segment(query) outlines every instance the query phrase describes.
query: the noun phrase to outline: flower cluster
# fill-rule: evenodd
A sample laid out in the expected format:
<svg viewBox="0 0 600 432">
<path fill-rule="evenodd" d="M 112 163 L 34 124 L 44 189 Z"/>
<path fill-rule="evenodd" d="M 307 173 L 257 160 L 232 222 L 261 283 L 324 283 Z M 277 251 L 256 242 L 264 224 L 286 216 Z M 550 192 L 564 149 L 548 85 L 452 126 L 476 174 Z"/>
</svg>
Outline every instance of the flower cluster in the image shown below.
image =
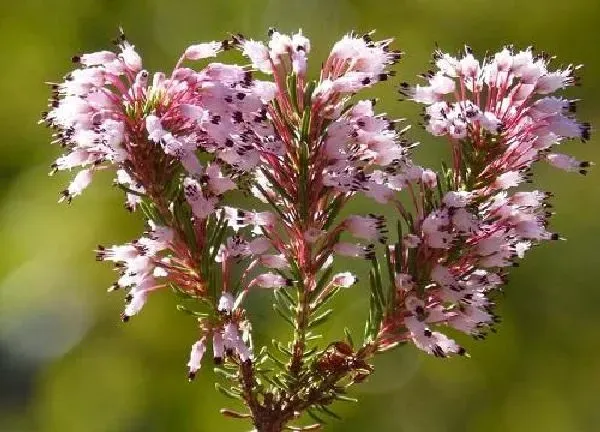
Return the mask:
<svg viewBox="0 0 600 432">
<path fill-rule="evenodd" d="M 259 161 L 258 148 L 265 146 L 270 149 L 278 147 L 272 142 L 272 130 L 265 117 L 265 104 L 274 93 L 270 83 L 252 81 L 251 73 L 239 66 L 214 63 L 198 72 L 180 65 L 185 61 L 213 57 L 228 44 L 213 42 L 190 46 L 184 53 L 169 78 L 162 71 L 151 74 L 142 68 L 142 59 L 122 34 L 118 42 L 119 52 L 103 51 L 74 57 L 73 61 L 80 66 L 65 77 L 65 82 L 52 85 L 51 110 L 43 115 L 47 124 L 56 130 L 55 139 L 68 151 L 53 164 L 55 171 L 83 168 L 63 194 L 68 200 L 80 194 L 89 183 L 94 172 L 113 164 L 118 168 L 116 182 L 129 190 L 128 204 L 132 209 L 139 202 L 139 194 L 157 195 L 162 192 L 156 188 L 168 184 L 180 164 L 190 177 L 191 189 L 197 189 L 202 183 L 202 197 L 194 197 L 204 202 L 207 214 L 214 211 L 216 198 L 235 186 L 235 174 L 252 169 Z M 198 150 L 214 155 L 214 161 L 204 168 L 196 155 Z M 228 175 L 222 174 L 225 166 Z"/>
<path fill-rule="evenodd" d="M 441 356 L 465 350 L 442 334 L 430 330 L 429 325 L 444 324 L 479 338 L 484 337 L 486 328 L 491 328 L 496 320 L 490 295 L 505 283 L 506 267 L 516 266 L 527 250 L 540 241 L 558 239 L 559 235 L 548 230 L 550 193 L 539 191 L 514 191 L 522 182 L 531 182 L 531 165 L 542 159 L 566 170 L 584 170 L 589 164 L 561 154 L 551 153 L 551 147 L 569 138 L 590 139 L 590 125 L 576 122 L 573 116 L 575 102 L 547 95 L 578 82 L 574 74 L 578 67 L 569 66 L 563 70 L 549 71 L 546 56 L 534 56 L 530 49 L 515 53 L 506 48 L 480 64 L 468 48 L 460 59 L 440 52 L 435 53 L 436 72 L 427 73 L 428 87 L 401 85 L 401 91 L 416 101 L 425 104 L 425 127 L 434 136 L 448 136 L 453 155 L 454 167 L 446 173 L 447 191 L 436 200 L 424 202 L 420 218 L 399 247 L 402 251 L 396 277 L 399 307 L 396 316 L 383 326 L 382 333 L 388 344 L 409 338 L 424 351 Z M 400 324 L 406 328 L 407 333 L 393 334 Z"/>
<path fill-rule="evenodd" d="M 273 126 L 267 121 L 266 104 L 273 97 L 274 84 L 253 80 L 251 71 L 241 66 L 212 63 L 198 71 L 183 66 L 183 62 L 215 57 L 218 52 L 231 46 L 229 42 L 211 42 L 187 47 L 170 76 L 159 71 L 151 75 L 143 69 L 141 58 L 122 33 L 116 42 L 118 52 L 104 51 L 72 57 L 79 67 L 67 75 L 63 83 L 51 84 L 53 91 L 49 112 L 42 114 L 46 124 L 55 130 L 55 139 L 67 152 L 52 165 L 54 170 L 81 169 L 61 198 L 69 201 L 89 185 L 94 172 L 113 166 L 117 169 L 115 181 L 126 193 L 126 207 L 133 211 L 140 206 L 149 220 L 150 229 L 147 235 L 129 244 L 109 248 L 99 247 L 98 260 L 113 261 L 121 277 L 110 289 L 127 288 L 126 305 L 121 317 L 126 321 L 141 310 L 151 292 L 160 288 L 172 287 L 192 298 L 210 298 L 211 263 L 264 253 L 264 240 L 258 238 L 228 242 L 229 255 L 220 252 L 222 245 L 216 241 L 232 220 L 225 215 L 238 211 L 219 204 L 224 192 L 237 188 L 238 178 L 256 167 L 263 152 L 280 153 L 280 145 L 273 135 Z M 243 359 L 250 359 L 250 351 L 238 336 L 239 327 L 247 328 L 241 308 L 235 315 L 230 307 L 227 312 L 198 322 L 202 341 L 212 334 L 217 358 L 219 350 L 233 351 Z M 193 348 L 190 368 L 191 374 L 205 348 L 199 341 Z M 270 218 L 265 213 L 245 222 L 261 226 Z M 203 153 L 209 156 L 205 165 L 199 155 Z M 235 317 L 224 321 L 223 315 Z M 231 295 L 225 291 L 221 298 Z"/>
<path fill-rule="evenodd" d="M 434 56 L 435 70 L 424 75 L 427 85 L 400 84 L 400 92 L 424 106 L 424 126 L 431 135 L 448 138 L 453 162 L 440 173 L 414 164 L 409 155 L 414 145 L 405 137 L 409 128 L 375 110 L 376 100 L 355 99 L 356 93 L 395 76 L 391 68 L 403 55 L 391 48 L 391 40 L 374 41 L 371 34 L 348 34 L 334 44 L 315 81 L 307 75 L 311 42 L 300 32 L 290 36 L 271 29 L 266 43 L 235 35 L 229 40 L 192 45 L 186 49 L 170 74 L 144 71 L 141 58 L 122 34 L 116 42 L 118 52 L 104 51 L 73 57 L 78 67 L 53 87 L 49 111 L 42 116 L 65 152 L 53 165 L 53 170 L 80 170 L 60 199 L 70 201 L 88 186 L 95 172 L 113 167 L 117 186 L 126 193 L 126 208 L 143 212 L 150 228 L 139 239 L 124 245 L 97 248 L 98 259 L 113 262 L 120 276 L 110 290 L 127 290 L 123 322 L 138 314 L 153 291 L 168 287 L 182 299 L 179 309 L 193 316 L 198 333 L 188 363 L 190 380 L 196 375 L 211 344 L 214 360 L 231 384 L 224 394 L 244 400 L 257 430 L 280 430 L 302 412 L 314 408 L 330 415 L 327 405 L 344 397 L 348 385 L 361 382 L 374 370 L 368 363 L 372 355 L 408 341 L 433 356 L 465 355 L 467 350 L 438 330 L 444 325 L 482 339 L 498 319 L 494 312 L 493 293 L 506 283 L 506 274 L 534 244 L 561 238 L 549 228 L 551 193 L 521 188 L 532 181 L 532 164 L 542 160 L 556 167 L 585 174 L 590 164 L 554 150 L 555 146 L 573 138 L 590 139 L 590 125 L 574 119 L 576 102 L 551 94 L 577 83 L 577 65 L 551 71 L 549 57 L 507 48 L 479 63 L 469 48 L 459 58 L 437 51 Z M 349 335 L 319 347 L 315 329 L 333 314 L 329 299 L 360 281 L 352 272 L 333 273 L 333 261 L 340 256 L 366 259 L 371 266 L 369 311 L 362 346 Z M 259 288 L 273 291 L 275 311 L 290 325 L 293 337 L 286 343 L 274 341 L 274 349 L 252 346 L 250 313 L 243 308 L 246 297 Z M 348 215 L 347 205 L 356 195 L 398 210 L 398 239 L 391 241 L 387 219 L 370 211 Z M 184 63 L 212 58 L 225 49 L 238 50 L 251 64 L 242 66 L 211 63 L 197 71 Z M 242 189 L 248 196 L 236 207 L 229 207 L 234 189 Z M 382 271 L 381 250 L 384 246 L 388 272 Z M 227 411 L 228 415 L 243 418 L 249 415 Z M 255 79 L 256 72 L 268 76 L 265 81 Z"/>
<path fill-rule="evenodd" d="M 218 319 L 209 324 L 204 320 L 199 320 L 202 337 L 192 345 L 188 366 L 189 370 L 188 377 L 192 381 L 201 367 L 202 360 L 206 350 L 206 342 L 208 337 L 212 336 L 212 343 L 214 364 L 221 365 L 226 357 L 236 356 L 242 362 L 251 362 L 253 355 L 251 349 L 250 322 L 245 319 L 244 310 L 238 307 L 242 298 L 238 298 L 235 302 L 233 296 L 225 291 L 220 297 L 217 305 Z"/>
<path fill-rule="evenodd" d="M 133 242 L 123 245 L 117 245 L 107 248 L 99 245 L 96 258 L 100 261 L 111 261 L 115 263 L 115 268 L 120 274 L 119 279 L 108 290 L 128 289 L 129 291 L 126 296 L 126 306 L 122 316 L 123 320 L 127 321 L 141 310 L 151 292 L 165 285 L 165 279 L 172 270 L 170 259 L 164 256 L 165 252 L 170 249 L 175 249 L 175 237 L 173 231 L 169 228 L 156 226 L 150 222 L 153 229 L 145 236 Z M 198 280 L 189 280 L 185 285 L 196 287 Z"/>
<path fill-rule="evenodd" d="M 481 176 L 487 180 L 496 179 L 495 189 L 502 189 L 519 183 L 525 179 L 521 174 L 536 160 L 543 159 L 562 169 L 571 170 L 587 167 L 587 163 L 578 161 L 565 155 L 551 153 L 551 147 L 568 138 L 579 138 L 585 141 L 590 138 L 590 124 L 577 122 L 572 115 L 576 108 L 576 101 L 548 95 L 579 82 L 574 73 L 581 67 L 571 65 L 555 71 L 549 70 L 549 58 L 544 55 L 534 56 L 532 49 L 516 52 L 506 47 L 480 65 L 468 47 L 464 56 L 458 58 L 437 51 L 434 56 L 438 72 L 426 74 L 429 86 L 417 86 L 412 88 L 404 83 L 401 90 L 417 102 L 427 105 L 425 112 L 426 129 L 435 136 L 447 136 L 453 141 L 468 140 L 476 152 L 484 147 L 492 153 Z"/>
<path fill-rule="evenodd" d="M 263 152 L 262 156 L 266 163 L 257 179 L 259 188 L 254 189 L 258 197 L 279 207 L 291 241 L 306 251 L 306 245 L 321 246 L 316 257 L 317 269 L 333 252 L 345 256 L 372 257 L 373 246 L 335 241 L 344 230 L 370 242 L 385 239 L 384 222 L 381 218 L 354 216 L 333 229 L 327 229 L 332 218 L 332 203 L 340 208 L 353 194 L 362 193 L 384 204 L 392 197 L 396 186 L 388 179 L 406 170 L 411 161 L 407 157 L 407 141 L 400 138 L 407 128 L 397 131 L 396 122 L 374 112 L 375 100 L 349 101 L 352 95 L 393 75 L 389 67 L 399 60 L 402 54 L 389 48 L 391 40 L 373 41 L 370 34 L 359 37 L 351 33 L 335 44 L 321 70 L 320 80 L 316 82 L 307 80 L 306 73 L 310 42 L 301 32 L 290 36 L 271 30 L 268 45 L 238 36 L 237 43 L 256 69 L 273 76 L 276 89 L 273 104 L 269 106 L 268 115 L 285 150 L 280 155 Z M 282 250 L 275 244 L 282 254 L 289 256 L 289 251 Z"/>
</svg>

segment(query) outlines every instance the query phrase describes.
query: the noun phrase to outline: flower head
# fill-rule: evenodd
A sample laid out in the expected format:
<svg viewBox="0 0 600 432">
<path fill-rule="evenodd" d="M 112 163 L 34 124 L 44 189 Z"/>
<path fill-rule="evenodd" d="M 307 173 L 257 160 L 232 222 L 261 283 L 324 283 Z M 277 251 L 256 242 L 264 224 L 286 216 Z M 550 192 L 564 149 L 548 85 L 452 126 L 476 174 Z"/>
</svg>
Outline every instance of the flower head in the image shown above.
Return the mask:
<svg viewBox="0 0 600 432">
<path fill-rule="evenodd" d="M 456 343 L 430 327 L 443 324 L 482 339 L 498 319 L 493 310 L 492 294 L 502 285 L 508 267 L 516 266 L 532 246 L 540 242 L 561 238 L 549 229 L 548 194 L 540 191 L 514 191 L 515 187 L 532 180 L 531 167 L 536 161 L 545 161 L 564 170 L 585 173 L 590 164 L 563 154 L 549 152 L 552 146 L 570 138 L 589 139 L 590 126 L 574 119 L 575 102 L 549 94 L 578 82 L 575 73 L 580 67 L 570 65 L 560 70 L 551 70 L 547 57 L 533 55 L 531 49 L 515 53 L 508 47 L 479 63 L 469 48 L 458 58 L 438 51 L 434 56 L 436 70 L 423 75 L 429 85 L 412 87 L 403 83 L 400 91 L 425 107 L 425 127 L 433 136 L 447 136 L 452 151 L 453 166 L 445 172 L 446 190 L 439 189 L 439 197 L 432 201 L 422 188 L 422 203 L 413 200 L 419 216 L 416 221 L 408 220 L 411 231 L 398 246 L 400 257 L 414 248 L 414 268 L 427 270 L 413 273 L 404 263 L 398 263 L 401 274 L 411 274 L 411 284 L 397 284 L 397 310 L 382 326 L 380 337 L 384 346 L 399 340 L 411 340 L 424 351 L 439 356 L 465 353 Z M 406 333 L 400 337 L 391 335 L 398 326 L 406 328 Z M 407 178 L 408 188 L 414 190 L 416 179 Z"/>
</svg>

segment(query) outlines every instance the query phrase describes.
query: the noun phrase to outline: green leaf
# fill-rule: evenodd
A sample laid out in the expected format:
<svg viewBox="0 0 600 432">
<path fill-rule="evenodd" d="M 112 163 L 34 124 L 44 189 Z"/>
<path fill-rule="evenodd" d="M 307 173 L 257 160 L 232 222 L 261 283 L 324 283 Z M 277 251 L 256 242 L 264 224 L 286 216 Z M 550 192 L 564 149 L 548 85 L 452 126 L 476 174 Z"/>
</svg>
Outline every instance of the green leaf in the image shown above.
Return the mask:
<svg viewBox="0 0 600 432">
<path fill-rule="evenodd" d="M 395 246 L 386 246 L 385 253 L 387 269 L 388 269 L 388 278 L 389 278 L 387 294 L 387 309 L 389 313 L 395 305 L 396 297 L 395 276 L 394 265 L 392 261 L 392 253 L 390 248 Z"/>
<path fill-rule="evenodd" d="M 283 345 L 282 343 L 276 340 L 272 340 L 272 343 L 274 347 L 280 351 L 280 352 L 289 357 L 292 357 L 293 355 L 292 351 L 284 346 Z"/>
<path fill-rule="evenodd" d="M 344 203 L 344 196 L 339 194 L 330 202 L 325 211 L 327 218 L 324 224 L 324 229 L 326 230 L 330 228 L 336 218 L 343 207 Z"/>
<path fill-rule="evenodd" d="M 276 380 L 275 381 L 274 376 L 269 376 L 265 374 L 266 375 L 261 375 L 261 378 L 270 384 L 274 388 L 282 389 L 286 389 L 288 387 L 280 380 Z"/>
<path fill-rule="evenodd" d="M 303 354 L 303 358 L 309 358 L 318 352 L 320 350 L 316 347 L 314 347 L 310 349 L 305 351 Z"/>
<path fill-rule="evenodd" d="M 379 264 L 376 258 L 371 259 L 372 265 L 370 272 L 370 283 L 371 289 L 375 297 L 377 307 L 379 312 L 383 310 L 385 306 L 385 298 L 383 292 L 381 277 L 379 270 Z"/>
<path fill-rule="evenodd" d="M 358 402 L 358 399 L 347 396 L 342 394 L 337 394 L 336 392 L 335 399 L 337 399 L 342 401 L 353 402 Z"/>
<path fill-rule="evenodd" d="M 296 302 L 287 291 L 285 288 L 281 287 L 282 288 L 275 289 L 273 293 L 275 298 L 279 304 L 283 309 L 295 310 L 297 306 Z"/>
<path fill-rule="evenodd" d="M 315 285 L 315 289 L 313 294 L 316 296 L 319 292 L 320 293 L 329 281 L 331 276 L 333 272 L 333 270 L 332 266 L 330 266 L 325 269 Z"/>
<path fill-rule="evenodd" d="M 131 189 L 127 187 L 123 184 L 119 183 L 115 183 L 116 186 L 120 189 L 126 193 L 140 197 L 145 198 L 147 197 L 147 195 L 139 191 L 136 191 Z"/>
<path fill-rule="evenodd" d="M 238 378 L 237 373 L 230 373 L 225 370 L 224 369 L 219 367 L 214 367 L 213 370 L 215 374 L 220 375 L 226 379 L 229 380 L 235 380 Z"/>
<path fill-rule="evenodd" d="M 277 388 L 287 390 L 290 386 L 277 375 L 274 375 L 270 377 L 270 381 L 269 382 Z"/>
<path fill-rule="evenodd" d="M 148 198 L 143 198 L 139 204 L 139 206 L 146 219 L 151 220 L 155 222 L 160 225 L 165 225 L 164 220 L 155 206 Z"/>
<path fill-rule="evenodd" d="M 192 251 L 193 252 L 198 251 L 198 248 L 195 230 L 190 207 L 187 203 L 178 200 L 172 203 L 172 213 L 178 227 L 182 230 L 185 237 L 185 241 Z"/>
<path fill-rule="evenodd" d="M 329 309 L 324 312 L 309 321 L 308 328 L 313 328 L 325 322 L 331 315 L 333 311 L 333 309 Z"/>
<path fill-rule="evenodd" d="M 243 399 L 240 394 L 240 390 L 232 387 L 233 388 L 228 389 L 224 387 L 220 384 L 219 383 L 215 383 L 215 389 L 227 397 L 231 399 L 238 400 L 243 400 Z"/>
<path fill-rule="evenodd" d="M 449 190 L 453 190 L 453 170 L 449 168 L 445 162 L 442 162 L 442 171 L 445 178 L 446 184 L 446 189 Z"/>
<path fill-rule="evenodd" d="M 319 302 L 318 304 L 312 304 L 311 306 L 314 312 L 329 304 L 332 299 L 341 291 L 341 287 L 335 286 L 328 292 L 323 297 Z"/>
<path fill-rule="evenodd" d="M 442 186 L 442 180 L 440 177 L 439 173 L 436 173 L 436 181 L 438 196 L 440 204 L 444 196 L 444 194 Z"/>
<path fill-rule="evenodd" d="M 297 96 L 297 78 L 295 74 L 292 74 L 287 76 L 286 82 L 292 105 L 295 109 L 297 113 L 299 110 Z"/>
<path fill-rule="evenodd" d="M 325 406 L 323 405 L 319 405 L 318 408 L 325 413 L 330 416 L 338 420 L 342 420 L 342 418 L 334 412 Z"/>
<path fill-rule="evenodd" d="M 364 344 L 370 343 L 372 340 L 373 329 L 374 311 L 375 307 L 374 302 L 374 296 L 371 291 L 369 298 L 369 313 L 367 319 L 365 323 L 364 336 L 363 335 Z"/>
<path fill-rule="evenodd" d="M 276 364 L 280 369 L 285 370 L 287 367 L 285 363 L 277 358 L 276 356 L 269 352 L 267 352 L 267 354 L 268 358 Z"/>
<path fill-rule="evenodd" d="M 346 328 L 345 326 L 344 331 L 347 343 L 354 349 L 354 344 L 352 336 L 350 331 L 347 326 Z"/>
<path fill-rule="evenodd" d="M 277 304 L 273 304 L 274 309 L 288 324 L 294 328 L 296 328 L 296 326 L 293 320 L 289 315 L 289 310 L 287 313 Z"/>
<path fill-rule="evenodd" d="M 309 150 L 307 141 L 308 137 L 303 136 L 298 143 L 298 174 L 299 174 L 297 187 L 298 189 L 298 199 L 297 203 L 299 207 L 299 211 L 302 221 L 306 221 L 308 217 L 307 189 L 309 186 L 310 179 L 308 178 L 309 168 Z M 305 119 L 310 117 L 310 111 L 305 112 Z M 304 122 L 310 122 L 310 120 Z M 303 131 L 305 126 L 303 125 Z"/>
<path fill-rule="evenodd" d="M 326 422 L 315 414 L 313 410 L 313 409 L 308 408 L 306 411 L 307 415 L 313 419 L 315 421 L 322 424 L 326 424 Z"/>
<path fill-rule="evenodd" d="M 312 92 L 313 94 L 315 87 L 316 89 L 316 81 L 312 80 L 305 85 L 304 90 L 304 106 L 307 107 L 311 107 L 312 105 Z"/>
<path fill-rule="evenodd" d="M 194 316 L 200 318 L 208 318 L 210 315 L 206 313 L 201 312 L 189 309 L 189 308 L 182 304 L 178 304 L 176 307 L 178 311 L 180 311 L 192 316 Z"/>
</svg>

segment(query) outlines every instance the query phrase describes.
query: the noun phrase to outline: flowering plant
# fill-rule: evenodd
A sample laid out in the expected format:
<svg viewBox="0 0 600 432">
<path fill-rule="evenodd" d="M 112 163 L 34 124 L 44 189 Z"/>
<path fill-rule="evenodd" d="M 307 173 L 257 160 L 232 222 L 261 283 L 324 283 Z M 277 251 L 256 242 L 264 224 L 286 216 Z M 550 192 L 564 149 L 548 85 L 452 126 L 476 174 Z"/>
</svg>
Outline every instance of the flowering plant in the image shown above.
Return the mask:
<svg viewBox="0 0 600 432">
<path fill-rule="evenodd" d="M 409 154 L 414 145 L 406 135 L 409 127 L 375 112 L 375 100 L 356 100 L 356 93 L 394 76 L 391 68 L 403 54 L 390 48 L 392 40 L 373 41 L 372 35 L 346 35 L 334 45 L 316 81 L 307 76 L 310 41 L 300 32 L 290 36 L 271 30 L 267 44 L 237 35 L 223 41 L 193 45 L 187 48 L 170 74 L 146 72 L 134 47 L 120 34 L 116 52 L 104 51 L 73 57 L 77 67 L 60 83 L 53 83 L 50 110 L 42 116 L 65 152 L 53 165 L 53 171 L 81 168 L 60 198 L 69 202 L 86 188 L 99 170 L 115 169 L 115 184 L 124 191 L 127 210 L 144 214 L 148 230 L 129 244 L 98 248 L 97 259 L 113 262 L 120 276 L 109 290 L 126 290 L 122 321 L 130 321 L 156 290 L 170 290 L 181 299 L 180 310 L 189 314 L 199 332 L 187 364 L 190 381 L 200 371 L 208 346 L 222 380 L 215 387 L 226 396 L 243 401 L 247 411 L 221 410 L 226 416 L 250 419 L 257 431 L 308 430 L 320 428 L 335 400 L 350 400 L 349 387 L 366 379 L 373 372 L 372 357 L 407 342 L 434 356 L 466 355 L 467 350 L 441 332 L 447 326 L 481 339 L 495 324 L 493 296 L 506 282 L 507 269 L 517 265 L 528 249 L 544 240 L 560 239 L 548 226 L 551 193 L 519 187 L 532 181 L 532 165 L 543 160 L 561 169 L 585 173 L 589 164 L 552 150 L 554 146 L 572 138 L 589 139 L 590 125 L 574 120 L 575 101 L 549 95 L 576 82 L 577 65 L 550 71 L 550 57 L 507 47 L 479 62 L 468 47 L 458 58 L 439 51 L 434 54 L 435 69 L 423 75 L 428 85 L 400 84 L 399 91 L 409 99 L 425 105 L 423 124 L 428 132 L 448 140 L 452 163 L 438 172 L 416 165 Z M 335 313 L 330 301 L 359 280 L 351 271 L 334 274 L 332 264 L 340 256 L 368 260 L 370 271 L 362 280 L 369 286 L 365 330 L 360 340 L 349 332 L 333 341 L 321 341 L 317 328 Z M 252 311 L 245 308 L 246 298 L 259 289 L 273 290 L 274 310 L 290 328 L 290 340 L 259 347 L 252 342 Z M 395 210 L 396 221 L 371 213 L 347 215 L 346 204 L 360 195 Z M 212 63 L 198 70 L 187 65 L 231 49 L 240 51 L 251 64 L 246 66 Z M 290 426 L 305 412 L 316 422 L 308 426 Z"/>
</svg>

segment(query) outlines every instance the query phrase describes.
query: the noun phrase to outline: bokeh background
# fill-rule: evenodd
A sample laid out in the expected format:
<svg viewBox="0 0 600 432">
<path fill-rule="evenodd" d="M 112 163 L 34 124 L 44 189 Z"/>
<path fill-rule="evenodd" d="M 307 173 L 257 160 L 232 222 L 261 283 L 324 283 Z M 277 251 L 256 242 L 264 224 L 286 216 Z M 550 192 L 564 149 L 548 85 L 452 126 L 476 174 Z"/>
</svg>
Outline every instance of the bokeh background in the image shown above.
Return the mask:
<svg viewBox="0 0 600 432">
<path fill-rule="evenodd" d="M 55 204 L 60 190 L 69 182 L 68 174 L 48 178 L 49 166 L 60 150 L 49 144 L 49 132 L 35 124 L 49 94 L 43 81 L 56 80 L 69 69 L 72 54 L 106 48 L 121 24 L 141 52 L 147 68 L 169 70 L 184 47 L 195 42 L 223 38 L 230 30 L 261 39 L 270 25 L 289 32 L 301 27 L 313 42 L 313 66 L 318 65 L 332 43 L 350 29 L 365 31 L 376 28 L 380 37 L 394 37 L 407 55 L 398 68 L 397 81 L 414 81 L 417 73 L 426 70 L 435 43 L 455 53 L 466 41 L 480 54 L 511 42 L 522 48 L 531 44 L 557 55 L 561 63 L 585 63 L 583 86 L 568 93 L 581 99 L 579 117 L 600 125 L 600 58 L 597 47 L 600 4 L 597 0 L 386 0 L 218 0 L 172 1 L 149 0 L 3 0 L 0 6 L 0 383 L 0 432 L 185 432 L 250 430 L 249 423 L 222 418 L 217 409 L 230 403 L 213 389 L 211 368 L 207 366 L 193 385 L 185 380 L 185 365 L 194 334 L 192 321 L 176 310 L 170 295 L 155 295 L 142 314 L 127 325 L 120 324 L 121 297 L 104 292 L 114 276 L 108 265 L 97 265 L 92 251 L 97 243 L 121 243 L 137 237 L 142 222 L 122 209 L 122 196 L 110 186 L 109 177 L 100 178 L 71 206 Z M 407 346 L 376 360 L 377 373 L 354 393 L 362 402 L 336 406 L 344 420 L 329 423 L 329 431 L 476 432 L 512 431 L 589 432 L 600 430 L 600 313 L 600 253 L 600 173 L 595 169 L 586 177 L 541 167 L 538 180 L 544 189 L 556 191 L 554 229 L 569 239 L 535 248 L 520 268 L 514 270 L 500 308 L 504 321 L 498 332 L 483 343 L 460 337 L 473 358 L 438 360 Z M 337 302 L 338 316 L 324 331 L 338 338 L 344 325 L 361 329 L 367 288 L 359 285 Z M 285 334 L 281 323 L 270 310 L 268 298 L 258 296 L 248 306 L 257 321 L 256 336 L 261 342 Z M 386 99 L 379 105 L 393 117 L 406 117 L 416 125 L 418 110 L 407 102 L 398 102 L 391 82 L 375 93 Z M 437 161 L 445 148 L 416 129 L 413 136 L 423 141 L 415 156 L 421 162 Z M 568 142 L 569 151 L 583 159 L 600 161 L 599 139 L 586 143 Z M 354 203 L 364 210 L 369 202 Z"/>
</svg>

